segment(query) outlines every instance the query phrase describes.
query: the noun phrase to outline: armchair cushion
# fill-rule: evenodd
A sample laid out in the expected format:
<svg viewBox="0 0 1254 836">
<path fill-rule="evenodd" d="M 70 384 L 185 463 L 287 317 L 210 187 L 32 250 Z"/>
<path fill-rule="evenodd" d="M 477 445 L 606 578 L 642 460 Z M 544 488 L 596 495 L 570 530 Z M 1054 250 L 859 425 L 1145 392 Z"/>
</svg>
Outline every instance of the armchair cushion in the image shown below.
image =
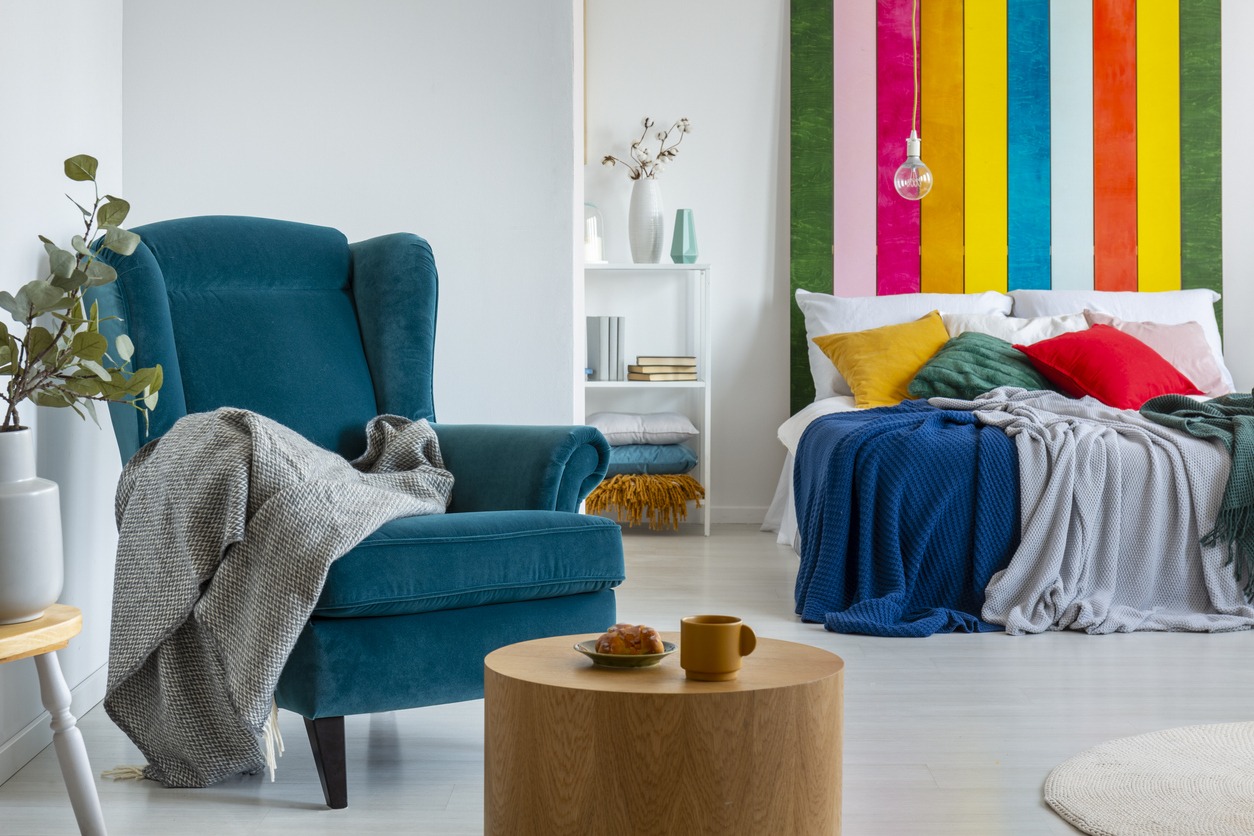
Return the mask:
<svg viewBox="0 0 1254 836">
<path fill-rule="evenodd" d="M 553 511 L 498 511 L 401 518 L 386 524 L 332 565 L 313 617 L 335 618 L 404 615 L 595 592 L 617 586 L 625 578 L 619 526 L 605 518 Z"/>
</svg>

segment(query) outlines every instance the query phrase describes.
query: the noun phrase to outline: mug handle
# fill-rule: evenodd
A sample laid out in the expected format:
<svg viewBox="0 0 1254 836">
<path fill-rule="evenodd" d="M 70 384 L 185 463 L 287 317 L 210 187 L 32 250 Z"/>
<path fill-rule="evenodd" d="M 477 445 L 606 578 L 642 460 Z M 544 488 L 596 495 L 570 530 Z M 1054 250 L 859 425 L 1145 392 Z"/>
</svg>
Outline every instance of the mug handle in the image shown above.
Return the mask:
<svg viewBox="0 0 1254 836">
<path fill-rule="evenodd" d="M 756 636 L 754 632 L 748 625 L 742 624 L 740 636 L 740 655 L 743 657 L 751 654 L 756 647 Z"/>
</svg>

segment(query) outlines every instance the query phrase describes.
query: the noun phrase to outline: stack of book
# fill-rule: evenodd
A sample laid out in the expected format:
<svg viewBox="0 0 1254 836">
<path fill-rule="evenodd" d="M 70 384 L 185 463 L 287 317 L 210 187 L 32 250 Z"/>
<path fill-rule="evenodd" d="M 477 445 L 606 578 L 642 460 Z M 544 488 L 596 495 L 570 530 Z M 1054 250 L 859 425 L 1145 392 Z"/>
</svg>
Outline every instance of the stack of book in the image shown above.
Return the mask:
<svg viewBox="0 0 1254 836">
<path fill-rule="evenodd" d="M 637 356 L 637 363 L 627 366 L 627 379 L 635 381 L 697 381 L 696 357 L 690 356 Z"/>
</svg>

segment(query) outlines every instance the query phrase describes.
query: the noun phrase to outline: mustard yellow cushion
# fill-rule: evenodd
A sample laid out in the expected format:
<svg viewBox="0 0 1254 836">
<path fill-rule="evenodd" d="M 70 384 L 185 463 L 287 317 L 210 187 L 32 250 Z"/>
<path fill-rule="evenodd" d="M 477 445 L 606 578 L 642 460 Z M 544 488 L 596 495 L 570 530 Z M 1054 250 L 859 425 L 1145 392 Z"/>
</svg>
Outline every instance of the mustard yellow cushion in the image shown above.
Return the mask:
<svg viewBox="0 0 1254 836">
<path fill-rule="evenodd" d="M 848 333 L 839 333 L 816 337 L 812 340 L 833 363 L 849 385 L 858 407 L 894 406 L 910 396 L 906 388 L 922 367 L 950 339 L 939 312 L 933 311 L 917 321 Z"/>
</svg>

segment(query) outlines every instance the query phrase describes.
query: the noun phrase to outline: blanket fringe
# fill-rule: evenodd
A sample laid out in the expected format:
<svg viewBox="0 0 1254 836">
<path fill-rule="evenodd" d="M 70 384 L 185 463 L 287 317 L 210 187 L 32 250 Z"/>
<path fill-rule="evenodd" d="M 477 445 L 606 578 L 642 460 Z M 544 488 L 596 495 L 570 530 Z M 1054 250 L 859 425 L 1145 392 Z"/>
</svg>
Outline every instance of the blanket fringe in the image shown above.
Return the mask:
<svg viewBox="0 0 1254 836">
<path fill-rule="evenodd" d="M 604 481 L 588 495 L 585 507 L 590 514 L 598 514 L 615 507 L 617 514 L 617 522 L 623 523 L 625 514 L 629 527 L 642 524 L 644 517 L 649 516 L 649 529 L 658 530 L 669 527 L 677 531 L 679 522 L 687 519 L 687 502 L 694 501 L 699 509 L 705 496 L 705 489 L 696 479 L 686 474 L 618 474 Z"/>
<path fill-rule="evenodd" d="M 145 766 L 128 765 L 124 765 L 105 770 L 100 773 L 101 777 L 117 781 L 124 780 L 146 780 Z"/>
<path fill-rule="evenodd" d="M 277 758 L 283 755 L 285 748 L 278 721 L 278 711 L 277 704 L 272 698 L 271 709 L 263 728 L 263 737 L 266 765 L 269 771 L 271 783 L 275 781 L 277 769 Z"/>
<path fill-rule="evenodd" d="M 1236 579 L 1241 586 L 1247 601 L 1254 601 L 1254 507 L 1239 506 L 1231 508 L 1225 507 L 1217 515 L 1214 528 L 1201 539 L 1202 544 L 1208 546 L 1220 544 L 1226 547 L 1225 565 L 1232 565 Z"/>
</svg>

